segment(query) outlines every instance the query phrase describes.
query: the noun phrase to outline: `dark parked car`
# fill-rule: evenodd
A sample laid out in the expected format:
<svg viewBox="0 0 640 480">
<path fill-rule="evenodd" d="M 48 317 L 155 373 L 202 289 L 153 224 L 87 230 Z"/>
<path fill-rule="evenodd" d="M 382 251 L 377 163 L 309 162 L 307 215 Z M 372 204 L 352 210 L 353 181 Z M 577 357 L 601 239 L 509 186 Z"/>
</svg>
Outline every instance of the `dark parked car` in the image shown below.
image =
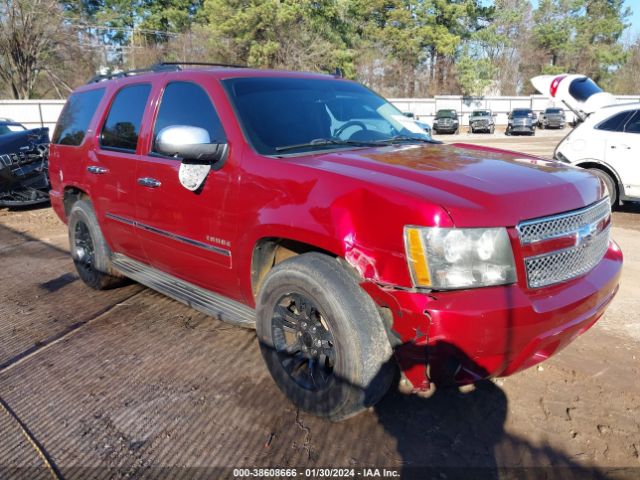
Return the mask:
<svg viewBox="0 0 640 480">
<path fill-rule="evenodd" d="M 485 132 L 493 134 L 495 129 L 495 123 L 493 115 L 491 110 L 474 110 L 470 116 L 469 121 L 470 133 Z"/>
<path fill-rule="evenodd" d="M 458 116 L 456 111 L 451 109 L 447 109 L 445 110 L 438 110 L 435 117 L 433 124 L 433 131 L 437 134 L 443 133 L 456 134 L 459 132 L 459 121 Z"/>
<path fill-rule="evenodd" d="M 5 207 L 34 205 L 47 202 L 49 189 L 48 168 L 48 151 L 49 137 L 47 128 L 27 129 L 19 123 L 5 119 L 0 119 L 0 205 Z"/>
<path fill-rule="evenodd" d="M 563 129 L 566 123 L 565 112 L 560 108 L 547 108 L 541 115 L 538 121 L 538 126 L 543 129 L 548 128 L 556 128 Z"/>
<path fill-rule="evenodd" d="M 509 115 L 507 128 L 505 132 L 506 135 L 519 134 L 535 135 L 536 122 L 537 120 L 535 113 L 529 108 L 515 108 Z"/>
</svg>

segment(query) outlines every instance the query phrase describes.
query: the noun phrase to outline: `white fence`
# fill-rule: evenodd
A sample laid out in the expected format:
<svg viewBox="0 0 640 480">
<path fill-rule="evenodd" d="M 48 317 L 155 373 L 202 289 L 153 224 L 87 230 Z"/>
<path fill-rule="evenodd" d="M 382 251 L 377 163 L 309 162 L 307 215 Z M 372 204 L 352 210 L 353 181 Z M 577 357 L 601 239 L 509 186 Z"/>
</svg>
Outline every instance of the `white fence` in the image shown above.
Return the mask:
<svg viewBox="0 0 640 480">
<path fill-rule="evenodd" d="M 491 109 L 496 116 L 496 125 L 506 125 L 508 113 L 514 108 L 530 108 L 539 113 L 548 107 L 562 107 L 546 97 L 537 95 L 530 96 L 492 97 L 437 96 L 433 98 L 408 98 L 390 99 L 401 111 L 412 113 L 421 120 L 431 124 L 437 110 L 442 109 L 455 109 L 461 116 L 461 125 L 468 125 L 469 114 L 476 109 Z M 24 101 L 10 100 L 0 100 L 0 118 L 8 118 L 22 123 L 29 128 L 34 128 L 44 126 L 53 129 L 64 104 L 66 100 L 28 100 Z M 617 96 L 617 103 L 640 102 L 640 96 Z M 573 120 L 573 113 L 567 110 L 567 121 Z"/>
<path fill-rule="evenodd" d="M 66 100 L 0 100 L 0 119 L 4 118 L 8 118 L 21 123 L 28 128 L 49 127 L 51 134 Z"/>
</svg>

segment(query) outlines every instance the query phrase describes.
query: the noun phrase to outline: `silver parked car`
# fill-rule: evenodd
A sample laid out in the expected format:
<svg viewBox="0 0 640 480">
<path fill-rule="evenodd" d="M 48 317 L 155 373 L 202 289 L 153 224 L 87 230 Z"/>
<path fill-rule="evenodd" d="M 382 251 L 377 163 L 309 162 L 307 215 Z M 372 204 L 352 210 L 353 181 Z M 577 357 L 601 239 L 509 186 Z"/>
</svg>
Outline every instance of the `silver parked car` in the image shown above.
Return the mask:
<svg viewBox="0 0 640 480">
<path fill-rule="evenodd" d="M 520 134 L 535 135 L 535 131 L 537 120 L 535 113 L 530 108 L 516 108 L 509 114 L 507 127 L 505 133 L 507 135 Z"/>
<path fill-rule="evenodd" d="M 495 127 L 494 115 L 493 115 L 491 110 L 474 110 L 469 117 L 469 121 L 470 133 L 485 132 L 492 134 L 494 133 Z"/>
<path fill-rule="evenodd" d="M 538 121 L 538 125 L 541 129 L 550 128 L 555 128 L 564 129 L 566 122 L 565 114 L 563 109 L 553 107 L 555 108 L 547 108 L 540 116 Z"/>
</svg>

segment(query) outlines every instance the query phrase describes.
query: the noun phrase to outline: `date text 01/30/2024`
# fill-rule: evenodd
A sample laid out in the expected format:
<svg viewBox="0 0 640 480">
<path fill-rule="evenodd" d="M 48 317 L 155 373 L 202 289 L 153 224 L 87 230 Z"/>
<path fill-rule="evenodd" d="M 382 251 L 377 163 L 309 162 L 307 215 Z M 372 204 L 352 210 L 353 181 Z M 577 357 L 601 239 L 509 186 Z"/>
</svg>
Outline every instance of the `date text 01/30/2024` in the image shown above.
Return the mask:
<svg viewBox="0 0 640 480">
<path fill-rule="evenodd" d="M 380 468 L 308 468 L 304 469 L 288 468 L 242 468 L 233 470 L 233 478 L 269 477 L 278 478 L 283 477 L 290 478 L 299 476 L 303 478 L 396 478 L 400 477 L 400 472 L 394 469 Z"/>
</svg>

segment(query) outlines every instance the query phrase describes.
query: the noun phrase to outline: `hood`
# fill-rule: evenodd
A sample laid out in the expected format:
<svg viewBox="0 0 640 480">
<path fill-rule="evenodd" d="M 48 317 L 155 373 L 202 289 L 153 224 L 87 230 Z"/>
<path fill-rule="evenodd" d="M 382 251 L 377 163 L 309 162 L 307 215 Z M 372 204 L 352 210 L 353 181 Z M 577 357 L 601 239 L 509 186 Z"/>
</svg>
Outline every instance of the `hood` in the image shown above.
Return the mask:
<svg viewBox="0 0 640 480">
<path fill-rule="evenodd" d="M 5 154 L 15 154 L 27 152 L 39 144 L 45 144 L 49 143 L 48 128 L 39 128 L 5 134 L 0 137 L 0 155 Z"/>
<path fill-rule="evenodd" d="M 363 180 L 380 188 L 411 195 L 431 204 L 436 204 L 447 210 L 457 227 L 515 226 L 521 221 L 581 208 L 600 199 L 604 188 L 597 178 L 584 170 L 557 162 L 544 160 L 512 152 L 461 144 L 449 145 L 421 145 L 394 146 L 328 153 L 314 157 L 315 167 Z"/>
</svg>

